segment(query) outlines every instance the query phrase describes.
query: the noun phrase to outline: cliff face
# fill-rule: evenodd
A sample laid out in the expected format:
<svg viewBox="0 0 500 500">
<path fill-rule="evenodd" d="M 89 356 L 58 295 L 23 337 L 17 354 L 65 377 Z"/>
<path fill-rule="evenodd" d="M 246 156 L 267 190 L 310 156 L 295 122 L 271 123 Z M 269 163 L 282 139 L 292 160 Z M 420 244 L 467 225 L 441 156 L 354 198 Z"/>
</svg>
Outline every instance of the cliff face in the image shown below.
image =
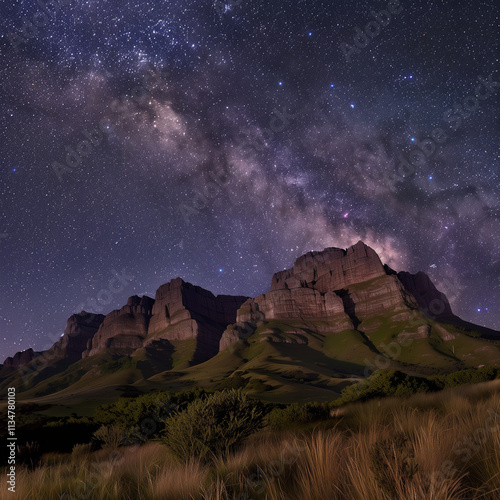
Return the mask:
<svg viewBox="0 0 500 500">
<path fill-rule="evenodd" d="M 396 273 L 388 267 L 383 265 L 375 251 L 360 241 L 348 249 L 329 248 L 321 252 L 310 252 L 298 258 L 292 268 L 275 274 L 272 279 L 270 291 L 246 302 L 238 311 L 236 323 L 224 332 L 220 344 L 221 350 L 240 339 L 250 335 L 261 325 L 270 320 L 285 319 L 305 322 L 313 320 L 322 323 L 315 328 L 319 332 L 339 332 L 346 329 L 357 329 L 361 323 L 368 333 L 371 328 L 369 323 L 372 319 L 390 316 L 393 321 L 409 321 L 415 310 L 419 309 L 438 319 L 452 314 L 446 297 L 434 287 L 428 276 L 423 273 Z M 424 335 L 422 327 L 418 325 L 408 335 L 419 336 Z M 440 308 L 440 315 L 435 314 Z"/>
<path fill-rule="evenodd" d="M 92 339 L 95 334 L 106 317 L 101 314 L 94 314 L 83 311 L 80 313 L 74 314 L 68 318 L 64 334 L 52 347 L 49 352 L 53 357 L 74 360 L 82 359 L 82 355 L 86 348 L 88 341 Z"/>
<path fill-rule="evenodd" d="M 108 350 L 119 355 L 134 355 L 140 348 L 159 357 L 174 350 L 173 342 L 194 339 L 188 361 L 195 364 L 209 359 L 233 343 L 250 336 L 259 328 L 265 333 L 284 328 L 289 334 L 296 334 L 299 344 L 301 328 L 327 335 L 348 331 L 358 331 L 369 344 L 371 335 L 380 336 L 380 329 L 395 328 L 391 335 L 396 339 L 429 337 L 431 330 L 430 319 L 477 331 L 486 338 L 497 339 L 499 333 L 463 321 L 454 316 L 446 296 L 437 289 L 425 273 L 396 272 L 383 264 L 375 251 L 360 241 L 348 249 L 328 248 L 321 252 L 310 252 L 298 258 L 291 269 L 274 274 L 269 291 L 254 298 L 239 296 L 215 295 L 204 289 L 177 278 L 159 287 L 154 298 L 131 296 L 123 307 L 105 316 L 84 312 L 70 316 L 63 336 L 45 353 L 49 359 L 63 359 L 73 361 Z M 6 359 L 1 369 L 0 377 L 32 362 L 39 354 L 29 349 Z M 452 338 L 445 331 L 440 337 Z M 285 338 L 287 342 L 293 340 L 293 335 Z M 274 320 L 274 326 L 264 326 Z"/>
<path fill-rule="evenodd" d="M 179 340 L 196 339 L 196 351 L 193 359 L 195 363 L 204 361 L 214 356 L 219 351 L 219 342 L 223 332 L 228 325 L 235 322 L 237 309 L 246 301 L 248 297 L 222 295 L 216 296 L 203 288 L 186 283 L 181 278 L 177 278 L 160 287 L 157 291 L 145 347 L 154 341 L 162 339 L 170 341 Z"/>
<path fill-rule="evenodd" d="M 397 274 L 398 278 L 403 284 L 407 291 L 412 294 L 421 309 L 427 313 L 441 320 L 445 320 L 454 317 L 451 307 L 445 294 L 437 290 L 427 274 L 420 272 L 413 274 L 406 272 L 401 272 Z"/>
<path fill-rule="evenodd" d="M 105 317 L 104 315 L 90 313 L 84 311 L 69 316 L 63 336 L 47 351 L 35 352 L 31 349 L 17 353 L 11 358 L 6 359 L 4 365 L 0 365 L 0 378 L 8 377 L 15 370 L 21 368 L 21 372 L 30 373 L 57 361 L 66 360 L 70 363 L 81 359 L 87 345 L 99 328 Z"/>
<path fill-rule="evenodd" d="M 196 339 L 196 350 L 191 361 L 195 363 L 207 360 L 217 354 L 221 335 L 228 324 L 235 322 L 237 310 L 248 297 L 216 296 L 203 288 L 186 283 L 181 278 L 177 278 L 159 287 L 156 293 L 155 299 L 145 296 L 141 297 L 135 296 L 129 298 L 125 306 L 106 315 L 95 335 L 88 339 L 82 357 L 92 356 L 108 349 L 119 355 L 131 355 L 138 349 L 149 346 L 154 342 Z"/>
<path fill-rule="evenodd" d="M 134 351 L 142 346 L 144 338 L 147 336 L 149 323 L 152 313 L 154 301 L 151 297 L 144 296 L 141 298 L 137 296 L 133 296 L 128 299 L 127 304 L 120 309 L 110 312 L 104 319 L 95 335 L 87 341 L 85 350 L 82 357 L 92 356 L 108 348 L 112 349 L 117 353 L 124 355 L 130 354 Z"/>
<path fill-rule="evenodd" d="M 360 241 L 346 250 L 335 248 L 328 248 L 321 252 L 310 252 L 298 258 L 291 269 L 276 273 L 273 277 L 271 285 L 271 291 L 286 288 L 298 288 L 298 282 L 303 282 L 304 286 L 310 287 L 324 293 L 345 288 L 350 284 L 363 282 L 386 274 L 384 267 L 375 251 Z"/>
<path fill-rule="evenodd" d="M 24 351 L 18 352 L 12 357 L 7 357 L 4 362 L 3 366 L 0 364 L 0 370 L 2 367 L 4 371 L 9 371 L 7 370 L 15 369 L 30 362 L 36 357 L 37 353 L 34 352 L 33 349 L 30 348 Z"/>
</svg>

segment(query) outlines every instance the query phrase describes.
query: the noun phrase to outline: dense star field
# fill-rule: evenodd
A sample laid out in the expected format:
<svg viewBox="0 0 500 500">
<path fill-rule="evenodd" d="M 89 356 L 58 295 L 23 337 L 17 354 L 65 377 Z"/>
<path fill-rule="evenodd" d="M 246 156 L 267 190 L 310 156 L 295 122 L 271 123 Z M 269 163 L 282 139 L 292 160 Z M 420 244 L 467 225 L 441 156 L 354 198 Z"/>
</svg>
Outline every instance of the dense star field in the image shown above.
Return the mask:
<svg viewBox="0 0 500 500">
<path fill-rule="evenodd" d="M 268 289 L 272 273 L 291 266 L 302 253 L 331 246 L 346 247 L 362 239 L 396 270 L 426 271 L 449 298 L 455 313 L 467 320 L 500 329 L 500 265 L 499 43 L 498 30 L 500 4 L 495 1 L 362 1 L 164 0 L 157 1 L 79 0 L 5 1 L 0 8 L 0 215 L 0 334 L 2 358 L 29 347 L 46 350 L 63 330 L 68 316 L 83 309 L 105 313 L 124 304 L 130 294 L 153 295 L 158 286 L 177 276 L 217 293 L 255 296 Z"/>
</svg>

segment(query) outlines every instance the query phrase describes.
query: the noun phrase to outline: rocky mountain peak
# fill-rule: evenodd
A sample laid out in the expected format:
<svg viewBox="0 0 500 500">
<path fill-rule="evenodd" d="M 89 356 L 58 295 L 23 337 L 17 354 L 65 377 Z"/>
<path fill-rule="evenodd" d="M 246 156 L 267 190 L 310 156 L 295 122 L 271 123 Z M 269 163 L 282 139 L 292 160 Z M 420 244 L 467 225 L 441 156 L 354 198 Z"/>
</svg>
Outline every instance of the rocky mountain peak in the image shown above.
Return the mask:
<svg viewBox="0 0 500 500">
<path fill-rule="evenodd" d="M 362 282 L 386 274 L 384 267 L 376 252 L 361 241 L 346 249 L 331 247 L 319 252 L 308 252 L 297 259 L 292 268 L 275 274 L 272 280 L 271 291 L 286 288 L 294 288 L 302 286 L 312 287 L 323 293 L 344 288 L 350 284 Z"/>
</svg>

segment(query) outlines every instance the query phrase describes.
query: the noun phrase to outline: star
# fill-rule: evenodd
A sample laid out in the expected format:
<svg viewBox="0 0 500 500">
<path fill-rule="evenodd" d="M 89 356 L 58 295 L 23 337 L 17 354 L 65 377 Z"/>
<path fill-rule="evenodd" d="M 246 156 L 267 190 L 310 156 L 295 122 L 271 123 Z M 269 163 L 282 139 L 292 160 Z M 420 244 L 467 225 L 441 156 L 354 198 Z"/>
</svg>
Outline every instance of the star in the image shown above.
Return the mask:
<svg viewBox="0 0 500 500">
<path fill-rule="evenodd" d="M 324 0 L 260 2 L 218 1 L 123 2 L 110 0 L 103 2 L 87 1 L 61 11 L 33 36 L 29 33 L 44 17 L 27 8 L 28 2 L 14 2 L 1 16 L 8 32 L 3 36 L 0 103 L 0 156 L 5 160 L 0 188 L 2 205 L 0 239 L 3 263 L 0 293 L 11 301 L 0 326 L 6 339 L 1 352 L 11 356 L 20 331 L 35 350 L 47 345 L 46 335 L 62 331 L 73 308 L 107 287 L 111 268 L 137 277 L 121 294 L 113 294 L 103 313 L 123 306 L 123 298 L 142 290 L 152 290 L 178 276 L 217 292 L 255 296 L 268 288 L 269 272 L 290 267 L 303 251 L 336 247 L 345 248 L 360 240 L 380 250 L 383 262 L 399 271 L 424 269 L 433 272 L 437 287 L 449 272 L 456 276 L 456 288 L 465 290 L 454 301 L 453 310 L 466 321 L 488 317 L 488 327 L 500 330 L 500 310 L 474 304 L 487 294 L 491 304 L 500 303 L 500 219 L 493 208 L 500 196 L 499 123 L 494 119 L 498 76 L 493 52 L 498 36 L 493 21 L 500 10 L 490 2 L 471 0 L 458 7 L 415 0 L 415 13 L 431 9 L 432 16 L 394 15 L 386 27 L 384 12 L 359 12 L 356 2 L 337 2 L 333 11 Z M 211 267 L 221 259 L 225 267 Z"/>
</svg>

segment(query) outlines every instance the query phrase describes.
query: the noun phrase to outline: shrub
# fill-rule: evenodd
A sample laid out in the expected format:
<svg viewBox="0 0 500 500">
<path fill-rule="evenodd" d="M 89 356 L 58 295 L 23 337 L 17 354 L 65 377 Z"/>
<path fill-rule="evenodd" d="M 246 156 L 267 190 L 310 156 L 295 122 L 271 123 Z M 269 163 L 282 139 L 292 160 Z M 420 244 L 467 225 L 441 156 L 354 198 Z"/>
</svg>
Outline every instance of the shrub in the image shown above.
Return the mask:
<svg viewBox="0 0 500 500">
<path fill-rule="evenodd" d="M 165 422 L 164 442 L 177 457 L 186 461 L 193 457 L 207 462 L 218 456 L 225 456 L 236 448 L 243 440 L 261 427 L 263 420 L 262 405 L 237 390 L 231 390 L 216 393 L 205 398 L 197 400 L 188 405 L 185 410 L 174 415 Z"/>
<path fill-rule="evenodd" d="M 350 386 L 345 387 L 342 391 L 340 399 L 335 402 L 335 405 L 356 401 L 363 401 L 378 397 L 396 396 L 397 397 L 407 397 L 419 392 L 428 392 L 434 390 L 434 384 L 423 377 L 412 376 L 396 370 L 377 370 L 368 378 Z"/>
<path fill-rule="evenodd" d="M 98 430 L 94 432 L 93 436 L 95 440 L 101 442 L 103 448 L 117 448 L 123 443 L 125 436 L 123 431 L 121 427 L 117 425 L 108 426 L 102 425 Z"/>
<path fill-rule="evenodd" d="M 133 398 L 122 398 L 111 404 L 101 406 L 96 409 L 94 420 L 103 425 L 117 425 L 122 428 L 128 443 L 142 443 L 148 440 L 159 436 L 164 429 L 164 422 L 174 409 L 183 409 L 191 402 L 205 394 L 203 389 L 194 389 L 173 394 L 168 392 L 154 392 Z"/>
<path fill-rule="evenodd" d="M 88 455 L 92 450 L 92 446 L 89 442 L 88 444 L 76 444 L 73 448 L 71 453 L 72 457 L 80 457 Z"/>
<path fill-rule="evenodd" d="M 275 429 L 285 429 L 291 426 L 295 426 L 312 422 L 328 418 L 330 413 L 329 405 L 315 402 L 311 402 L 301 405 L 294 403 L 289 405 L 284 408 L 276 408 L 271 411 L 268 417 L 269 424 Z"/>
<path fill-rule="evenodd" d="M 498 377 L 500 373 L 500 369 L 492 366 L 486 366 L 478 369 L 472 368 L 459 371 L 445 375 L 440 375 L 430 378 L 434 383 L 438 389 L 442 389 L 454 387 L 467 384 L 485 382 L 491 380 L 493 380 Z"/>
<path fill-rule="evenodd" d="M 376 370 L 370 377 L 343 389 L 340 398 L 334 402 L 333 407 L 346 403 L 390 396 L 401 397 L 408 397 L 417 393 L 436 391 L 467 384 L 478 383 L 493 380 L 500 376 L 500 367 L 486 366 L 478 369 L 474 368 L 458 371 L 448 374 L 429 377 L 421 377 L 409 375 L 397 370 Z"/>
</svg>

